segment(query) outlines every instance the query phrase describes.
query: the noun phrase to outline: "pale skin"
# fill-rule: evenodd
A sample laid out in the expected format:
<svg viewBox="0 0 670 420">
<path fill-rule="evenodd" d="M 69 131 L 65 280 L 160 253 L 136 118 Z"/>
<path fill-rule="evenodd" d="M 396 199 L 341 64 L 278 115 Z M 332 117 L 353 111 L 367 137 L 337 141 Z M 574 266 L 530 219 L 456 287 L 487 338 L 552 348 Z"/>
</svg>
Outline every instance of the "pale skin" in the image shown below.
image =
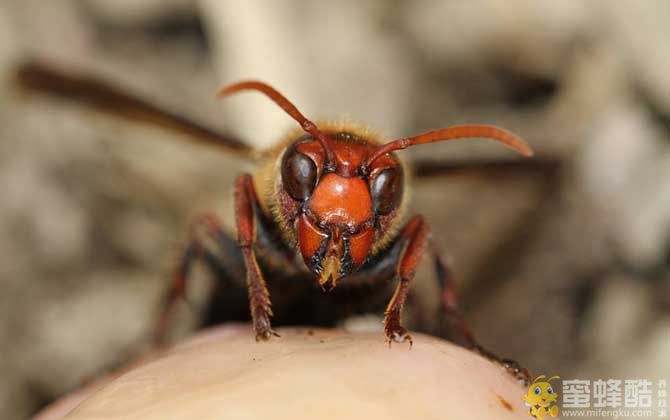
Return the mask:
<svg viewBox="0 0 670 420">
<path fill-rule="evenodd" d="M 302 328 L 280 328 L 281 338 L 257 344 L 248 325 L 228 325 L 203 332 L 159 355 L 138 363 L 118 377 L 103 379 L 57 402 L 42 412 L 36 419 L 85 419 L 89 418 L 160 419 L 320 419 L 360 418 L 365 419 L 498 419 L 529 418 L 522 399 L 526 390 L 501 367 L 474 353 L 437 338 L 414 333 L 414 346 L 393 344 L 390 350 L 377 333 L 354 333 L 341 330 Z"/>
</svg>

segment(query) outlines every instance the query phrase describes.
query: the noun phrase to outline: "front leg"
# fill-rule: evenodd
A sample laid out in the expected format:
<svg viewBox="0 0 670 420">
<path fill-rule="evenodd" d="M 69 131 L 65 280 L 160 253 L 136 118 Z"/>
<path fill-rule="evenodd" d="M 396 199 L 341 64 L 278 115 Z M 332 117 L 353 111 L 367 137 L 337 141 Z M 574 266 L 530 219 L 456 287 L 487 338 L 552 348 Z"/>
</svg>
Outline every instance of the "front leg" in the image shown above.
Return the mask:
<svg viewBox="0 0 670 420">
<path fill-rule="evenodd" d="M 408 341 L 411 348 L 412 342 L 411 337 L 407 330 L 400 325 L 401 311 L 406 300 L 410 282 L 413 278 L 417 267 L 425 248 L 429 232 L 428 227 L 422 216 L 414 216 L 405 226 L 399 236 L 399 240 L 404 242 L 403 246 L 403 250 L 398 260 L 398 264 L 396 268 L 396 276 L 399 280 L 398 285 L 385 311 L 384 317 L 385 331 L 389 345 L 392 341 L 401 342 Z"/>
<path fill-rule="evenodd" d="M 251 175 L 246 174 L 240 176 L 237 180 L 235 188 L 235 207 L 238 236 L 238 242 L 243 255 L 247 271 L 246 275 L 247 281 L 249 301 L 254 330 L 256 334 L 256 341 L 267 340 L 272 336 L 280 336 L 271 328 L 270 319 L 272 315 L 271 304 L 265 280 L 258 265 L 253 247 L 256 242 L 257 221 L 260 208 Z"/>
</svg>

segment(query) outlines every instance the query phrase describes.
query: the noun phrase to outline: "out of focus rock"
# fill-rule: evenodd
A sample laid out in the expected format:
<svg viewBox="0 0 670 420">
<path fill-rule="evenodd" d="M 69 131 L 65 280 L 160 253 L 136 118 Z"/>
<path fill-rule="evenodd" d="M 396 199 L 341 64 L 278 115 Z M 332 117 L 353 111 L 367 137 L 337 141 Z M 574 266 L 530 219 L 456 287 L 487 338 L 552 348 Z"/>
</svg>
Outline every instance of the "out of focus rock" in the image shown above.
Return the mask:
<svg viewBox="0 0 670 420">
<path fill-rule="evenodd" d="M 300 5 L 296 3 L 251 1 L 224 4 L 218 1 L 202 0 L 200 4 L 214 46 L 213 50 L 221 78 L 227 82 L 241 79 L 256 78 L 267 81 L 280 90 L 311 119 L 359 121 L 385 133 L 400 136 L 409 126 L 411 114 L 407 112 L 407 103 L 413 99 L 411 70 L 413 64 L 402 51 L 407 45 L 405 40 L 385 32 L 375 13 L 384 9 L 361 9 L 359 2 L 317 3 Z M 232 115 L 241 134 L 259 147 L 269 147 L 277 141 L 287 129 L 295 127 L 295 123 L 266 99 L 249 95 L 248 98 L 229 98 L 224 105 L 225 115 Z M 364 42 L 365 48 L 351 48 Z M 248 22 L 264 22 L 249 26 Z"/>
<path fill-rule="evenodd" d="M 181 13 L 186 14 L 194 12 L 194 0 L 145 0 L 141 1 L 125 0 L 81 0 L 80 3 L 84 5 L 98 16 L 116 24 L 126 25 L 130 24 L 135 25 L 139 25 L 146 21 L 155 20 L 168 16 Z"/>
<path fill-rule="evenodd" d="M 667 255 L 670 238 L 670 144 L 663 138 L 667 135 L 654 126 L 649 116 L 635 104 L 628 103 L 615 106 L 602 116 L 602 120 L 594 122 L 593 131 L 578 161 L 583 175 L 584 186 L 602 205 L 608 216 L 612 237 L 620 247 L 621 255 L 630 264 L 639 268 L 660 263 Z"/>
</svg>

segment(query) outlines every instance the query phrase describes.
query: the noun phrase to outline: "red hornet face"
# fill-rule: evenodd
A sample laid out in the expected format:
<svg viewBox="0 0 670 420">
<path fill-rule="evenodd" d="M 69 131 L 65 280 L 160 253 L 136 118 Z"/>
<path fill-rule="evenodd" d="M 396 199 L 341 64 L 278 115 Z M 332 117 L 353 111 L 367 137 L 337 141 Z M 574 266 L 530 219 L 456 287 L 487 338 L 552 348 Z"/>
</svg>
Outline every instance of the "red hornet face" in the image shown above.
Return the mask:
<svg viewBox="0 0 670 420">
<path fill-rule="evenodd" d="M 381 159 L 382 168 L 373 169 L 370 173 L 360 170 L 360 165 L 374 146 L 341 141 L 329 142 L 334 151 L 333 158 L 334 164 L 326 165 L 323 149 L 317 142 L 306 140 L 298 142 L 288 149 L 282 160 L 282 179 L 284 188 L 291 197 L 301 203 L 295 225 L 297 241 L 304 261 L 308 268 L 317 275 L 320 285 L 334 287 L 338 279 L 354 272 L 366 262 L 378 234 L 378 216 L 384 217 L 397 208 L 402 196 L 402 182 L 401 169 L 391 158 Z M 339 133 L 332 136 L 336 139 L 343 136 L 351 139 L 351 134 Z"/>
<path fill-rule="evenodd" d="M 308 268 L 318 276 L 321 286 L 332 280 L 332 288 L 338 279 L 360 267 L 370 256 L 374 241 L 379 239 L 397 217 L 396 211 L 401 202 L 403 193 L 403 179 L 402 168 L 394 158 L 389 157 L 390 153 L 417 145 L 475 137 L 486 137 L 502 143 L 526 156 L 532 155 L 532 151 L 526 143 L 514 134 L 493 126 L 470 124 L 438 129 L 377 145 L 367 139 L 365 134 L 360 136 L 342 131 L 327 132 L 321 130 L 280 93 L 266 84 L 253 80 L 236 83 L 219 91 L 220 97 L 244 90 L 255 90 L 265 94 L 297 122 L 307 135 L 297 140 L 284 151 L 281 166 L 282 184 L 277 193 L 282 220 L 291 220 L 302 256 Z"/>
<path fill-rule="evenodd" d="M 369 255 L 375 236 L 371 197 L 367 182 L 358 177 L 347 178 L 335 173 L 328 173 L 321 179 L 307 205 L 304 213 L 299 217 L 297 225 L 298 240 L 303 258 L 310 268 L 314 267 L 320 276 L 319 281 L 322 286 L 331 279 L 333 288 L 337 279 L 350 273 L 362 265 Z"/>
</svg>

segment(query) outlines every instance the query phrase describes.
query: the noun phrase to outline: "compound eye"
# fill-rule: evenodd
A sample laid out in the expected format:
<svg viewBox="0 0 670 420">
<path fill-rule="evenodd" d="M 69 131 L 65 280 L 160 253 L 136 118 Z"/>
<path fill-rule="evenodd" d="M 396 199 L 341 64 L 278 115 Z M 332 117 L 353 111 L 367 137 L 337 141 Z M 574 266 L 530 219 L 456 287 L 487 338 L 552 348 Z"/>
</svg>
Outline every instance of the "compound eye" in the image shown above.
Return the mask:
<svg viewBox="0 0 670 420">
<path fill-rule="evenodd" d="M 401 201 L 403 192 L 403 176 L 401 167 L 388 168 L 381 171 L 371 182 L 371 193 L 374 211 L 378 214 L 385 215 L 390 213 L 398 207 Z"/>
<path fill-rule="evenodd" d="M 312 159 L 305 155 L 296 151 L 294 147 L 287 151 L 282 160 L 281 174 L 284 188 L 293 199 L 303 201 L 310 196 L 316 184 L 317 172 L 316 165 Z"/>
<path fill-rule="evenodd" d="M 541 393 L 541 389 L 540 387 L 536 387 L 534 390 L 534 392 L 536 395 L 540 395 Z"/>
<path fill-rule="evenodd" d="M 552 387 L 548 387 L 547 389 L 547 393 L 551 395 L 552 393 L 553 395 L 553 389 Z"/>
</svg>

